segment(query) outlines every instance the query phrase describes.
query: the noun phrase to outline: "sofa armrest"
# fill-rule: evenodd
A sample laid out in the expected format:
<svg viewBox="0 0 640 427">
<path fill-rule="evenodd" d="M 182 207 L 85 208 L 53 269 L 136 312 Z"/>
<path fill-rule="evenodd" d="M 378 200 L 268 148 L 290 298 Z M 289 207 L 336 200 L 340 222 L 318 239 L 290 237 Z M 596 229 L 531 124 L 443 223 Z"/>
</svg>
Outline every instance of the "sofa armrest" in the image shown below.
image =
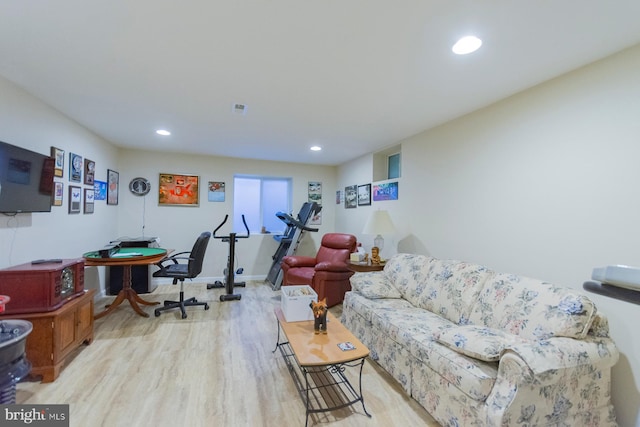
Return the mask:
<svg viewBox="0 0 640 427">
<path fill-rule="evenodd" d="M 524 341 L 508 346 L 503 353 L 515 353 L 529 368 L 534 375 L 542 374 L 548 371 L 572 368 L 584 365 L 592 365 L 602 367 L 612 367 L 619 360 L 619 352 L 613 341 L 609 338 L 589 337 L 581 340 L 563 337 L 558 337 L 537 341 Z"/>
<path fill-rule="evenodd" d="M 314 257 L 306 256 L 286 256 L 282 258 L 282 263 L 292 268 L 299 267 L 314 267 L 316 263 L 316 259 Z"/>
<path fill-rule="evenodd" d="M 619 354 L 613 343 L 608 338 L 602 341 L 578 340 L 567 338 L 552 338 L 542 343 L 533 341 L 527 344 L 520 344 L 504 351 L 499 361 L 498 374 L 493 388 L 486 400 L 487 412 L 486 425 L 512 425 L 516 419 L 519 425 L 588 425 L 587 420 L 592 419 L 600 420 L 598 425 L 615 426 L 615 412 L 610 402 L 611 366 L 617 361 Z"/>
<path fill-rule="evenodd" d="M 384 272 L 380 271 L 381 272 L 366 272 L 354 274 L 350 279 L 352 290 L 362 295 L 367 298 L 372 299 L 392 298 L 397 299 L 402 298 L 401 294 L 396 288 L 392 286 Z"/>
</svg>

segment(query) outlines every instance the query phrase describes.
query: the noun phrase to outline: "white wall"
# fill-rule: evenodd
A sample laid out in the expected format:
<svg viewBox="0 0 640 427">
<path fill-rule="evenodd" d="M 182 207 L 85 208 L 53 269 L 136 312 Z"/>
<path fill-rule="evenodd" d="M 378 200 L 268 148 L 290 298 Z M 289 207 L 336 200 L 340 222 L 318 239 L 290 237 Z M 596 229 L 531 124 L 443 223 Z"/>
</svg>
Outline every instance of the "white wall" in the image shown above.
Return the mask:
<svg viewBox="0 0 640 427">
<path fill-rule="evenodd" d="M 116 223 L 113 219 L 118 208 L 97 202 L 93 214 L 68 214 L 68 153 L 73 152 L 95 161 L 97 166 L 96 179 L 106 180 L 106 169 L 115 167 L 117 159 L 117 150 L 110 144 L 6 80 L 0 76 L 0 140 L 44 154 L 49 155 L 51 145 L 66 151 L 64 178 L 55 178 L 64 183 L 64 206 L 52 207 L 51 213 L 29 213 L 12 216 L 0 215 L 0 268 L 21 264 L 36 259 L 47 258 L 79 258 L 84 253 L 102 245 L 117 232 Z M 86 287 L 97 289 L 99 285 L 96 273 L 87 274 Z"/>
<path fill-rule="evenodd" d="M 228 235 L 232 230 L 233 199 L 233 174 L 251 174 L 255 175 L 293 178 L 293 212 L 295 216 L 304 202 L 308 201 L 308 181 L 319 181 L 323 183 L 323 219 L 318 233 L 307 233 L 297 254 L 315 254 L 322 234 L 334 230 L 335 172 L 335 167 L 309 165 L 182 154 L 166 154 L 122 149 L 119 160 L 121 186 L 118 214 L 118 225 L 119 235 L 133 237 L 142 235 L 143 217 L 145 226 L 144 236 L 159 236 L 163 247 L 172 248 L 177 251 L 190 250 L 197 236 L 203 231 L 213 231 L 227 214 L 231 217 L 220 231 L 219 235 Z M 244 276 L 248 278 L 264 278 L 267 274 L 278 245 L 271 234 L 260 234 L 260 230 L 251 230 L 251 238 L 239 239 L 236 245 L 236 265 L 244 268 Z M 158 206 L 158 182 L 160 173 L 199 175 L 201 188 L 199 207 Z M 222 277 L 227 261 L 229 245 L 219 240 L 212 239 L 208 247 L 202 274 L 203 277 Z M 127 189 L 130 180 L 139 176 L 149 179 L 153 188 L 146 197 L 133 196 Z M 208 202 L 206 184 L 210 181 L 225 181 L 226 193 L 224 202 Z M 244 234 L 244 230 L 233 230 L 239 234 Z"/>
<path fill-rule="evenodd" d="M 402 176 L 399 202 L 384 202 L 399 230 L 399 250 L 480 263 L 497 270 L 543 279 L 578 289 L 590 278 L 593 267 L 615 264 L 640 265 L 639 240 L 640 198 L 637 194 L 640 181 L 640 46 L 631 49 L 542 85 L 452 122 L 402 141 Z M 636 329 L 640 321 L 640 308 L 636 305 L 592 294 L 588 294 L 610 320 L 611 333 L 623 355 L 613 371 L 613 398 L 620 426 L 640 426 L 640 343 Z M 370 155 L 339 167 L 338 185 L 363 184 L 370 176 Z M 337 229 L 357 227 L 366 217 L 364 210 L 359 208 L 337 213 Z"/>
<path fill-rule="evenodd" d="M 56 146 L 66 152 L 64 177 L 55 179 L 64 183 L 65 188 L 63 206 L 53 208 L 51 213 L 20 214 L 16 216 L 0 216 L 0 269 L 42 258 L 79 258 L 86 252 L 98 249 L 119 236 L 137 237 L 142 235 L 159 237 L 163 246 L 179 251 L 190 250 L 198 234 L 203 231 L 212 231 L 223 219 L 225 214 L 232 215 L 233 191 L 233 175 L 237 174 L 293 177 L 293 210 L 294 216 L 308 199 L 308 181 L 321 181 L 324 186 L 322 220 L 318 233 L 307 233 L 298 250 L 299 254 L 315 254 L 322 234 L 333 230 L 335 207 L 332 203 L 335 199 L 335 167 L 307 165 L 180 154 L 171 154 L 119 149 L 84 128 L 0 76 L 0 140 L 44 154 L 50 154 L 50 146 Z M 106 201 L 96 201 L 94 214 L 68 214 L 68 189 L 69 183 L 68 152 L 73 152 L 96 162 L 96 180 L 106 181 L 107 168 L 119 171 L 120 185 L 118 205 L 106 205 Z M 278 244 L 270 234 L 261 235 L 258 230 L 252 230 L 251 238 L 239 240 L 236 247 L 236 259 L 246 278 L 265 278 Z M 158 207 L 158 178 L 160 173 L 181 173 L 199 175 L 201 180 L 200 207 Z M 209 246 L 202 276 L 221 279 L 227 260 L 229 245 L 219 240 L 212 240 Z M 226 181 L 226 201 L 222 203 L 207 202 L 206 185 L 208 181 Z M 153 190 L 145 197 L 134 196 L 128 190 L 128 184 L 132 178 L 140 176 L 149 179 Z M 85 286 L 104 292 L 104 268 L 86 268 Z M 232 228 L 225 226 L 220 232 L 227 235 Z M 89 186 L 73 183 L 84 188 Z"/>
</svg>

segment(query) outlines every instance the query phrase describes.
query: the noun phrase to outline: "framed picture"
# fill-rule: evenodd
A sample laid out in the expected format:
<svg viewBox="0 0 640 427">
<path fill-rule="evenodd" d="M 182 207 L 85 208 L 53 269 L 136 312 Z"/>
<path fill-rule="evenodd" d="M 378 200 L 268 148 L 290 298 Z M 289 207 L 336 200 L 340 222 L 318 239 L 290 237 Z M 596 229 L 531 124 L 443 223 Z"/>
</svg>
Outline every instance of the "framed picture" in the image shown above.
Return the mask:
<svg viewBox="0 0 640 427">
<path fill-rule="evenodd" d="M 69 180 L 75 182 L 81 182 L 81 179 L 83 167 L 83 161 L 82 157 L 74 153 L 69 153 L 70 161 L 70 173 Z"/>
<path fill-rule="evenodd" d="M 85 158 L 84 161 L 84 184 L 91 185 L 95 184 L 94 183 L 95 175 L 95 162 L 91 160 Z"/>
<path fill-rule="evenodd" d="M 85 188 L 84 191 L 84 213 L 87 214 L 92 214 L 94 211 L 94 197 L 95 193 L 93 188 L 89 189 L 90 188 Z"/>
<path fill-rule="evenodd" d="M 107 205 L 118 205 L 119 181 L 119 173 L 113 170 L 107 169 Z"/>
<path fill-rule="evenodd" d="M 208 202 L 225 202 L 225 182 L 213 182 L 209 181 L 208 184 Z"/>
<path fill-rule="evenodd" d="M 359 185 L 358 188 L 358 205 L 360 206 L 371 205 L 371 184 L 366 184 L 364 185 Z"/>
<path fill-rule="evenodd" d="M 51 146 L 51 157 L 54 158 L 54 176 L 59 177 L 63 177 L 64 167 L 64 159 L 65 151 L 58 148 Z"/>
<path fill-rule="evenodd" d="M 375 201 L 398 200 L 398 182 L 390 182 L 388 183 L 374 184 L 373 189 L 373 200 Z"/>
<path fill-rule="evenodd" d="M 322 182 L 314 181 L 309 181 L 308 184 L 308 201 L 317 203 L 317 205 L 321 208 L 310 218 L 309 223 L 311 225 L 322 225 Z"/>
<path fill-rule="evenodd" d="M 95 180 L 94 183 L 94 201 L 97 200 L 106 200 L 107 198 L 107 184 L 105 181 L 101 181 Z"/>
<path fill-rule="evenodd" d="M 164 206 L 199 206 L 199 177 L 194 175 L 160 173 L 159 178 L 159 205 Z"/>
<path fill-rule="evenodd" d="M 81 188 L 77 186 L 73 186 L 69 185 L 69 214 L 75 214 L 81 212 L 82 195 Z"/>
<path fill-rule="evenodd" d="M 345 203 L 345 208 L 356 208 L 357 206 L 357 185 L 351 185 L 353 186 L 349 186 L 345 187 L 345 195 L 344 199 Z"/>
<path fill-rule="evenodd" d="M 53 202 L 52 205 L 55 206 L 62 206 L 63 200 L 63 191 L 64 184 L 61 182 L 54 182 Z"/>
</svg>

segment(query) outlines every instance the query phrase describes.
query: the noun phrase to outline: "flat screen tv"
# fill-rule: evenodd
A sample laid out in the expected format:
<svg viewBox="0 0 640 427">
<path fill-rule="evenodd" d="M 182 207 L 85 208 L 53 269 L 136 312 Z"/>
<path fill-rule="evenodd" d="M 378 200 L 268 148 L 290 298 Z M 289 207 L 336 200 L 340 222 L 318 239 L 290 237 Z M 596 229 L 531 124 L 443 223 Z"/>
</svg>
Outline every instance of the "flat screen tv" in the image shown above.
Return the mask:
<svg viewBox="0 0 640 427">
<path fill-rule="evenodd" d="M 0 213 L 47 212 L 51 212 L 54 168 L 54 159 L 48 156 L 6 143 L 0 141 Z"/>
</svg>

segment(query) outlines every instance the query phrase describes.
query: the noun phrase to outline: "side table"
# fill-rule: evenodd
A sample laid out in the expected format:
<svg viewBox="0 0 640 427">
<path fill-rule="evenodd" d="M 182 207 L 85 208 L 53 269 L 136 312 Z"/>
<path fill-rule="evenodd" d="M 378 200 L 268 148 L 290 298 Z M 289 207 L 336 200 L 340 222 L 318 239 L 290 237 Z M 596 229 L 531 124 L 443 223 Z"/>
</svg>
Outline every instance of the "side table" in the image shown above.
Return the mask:
<svg viewBox="0 0 640 427">
<path fill-rule="evenodd" d="M 357 262 L 347 261 L 347 266 L 351 271 L 358 272 L 370 272 L 381 271 L 384 269 L 385 263 L 377 264 L 372 264 L 369 262 Z"/>
</svg>

